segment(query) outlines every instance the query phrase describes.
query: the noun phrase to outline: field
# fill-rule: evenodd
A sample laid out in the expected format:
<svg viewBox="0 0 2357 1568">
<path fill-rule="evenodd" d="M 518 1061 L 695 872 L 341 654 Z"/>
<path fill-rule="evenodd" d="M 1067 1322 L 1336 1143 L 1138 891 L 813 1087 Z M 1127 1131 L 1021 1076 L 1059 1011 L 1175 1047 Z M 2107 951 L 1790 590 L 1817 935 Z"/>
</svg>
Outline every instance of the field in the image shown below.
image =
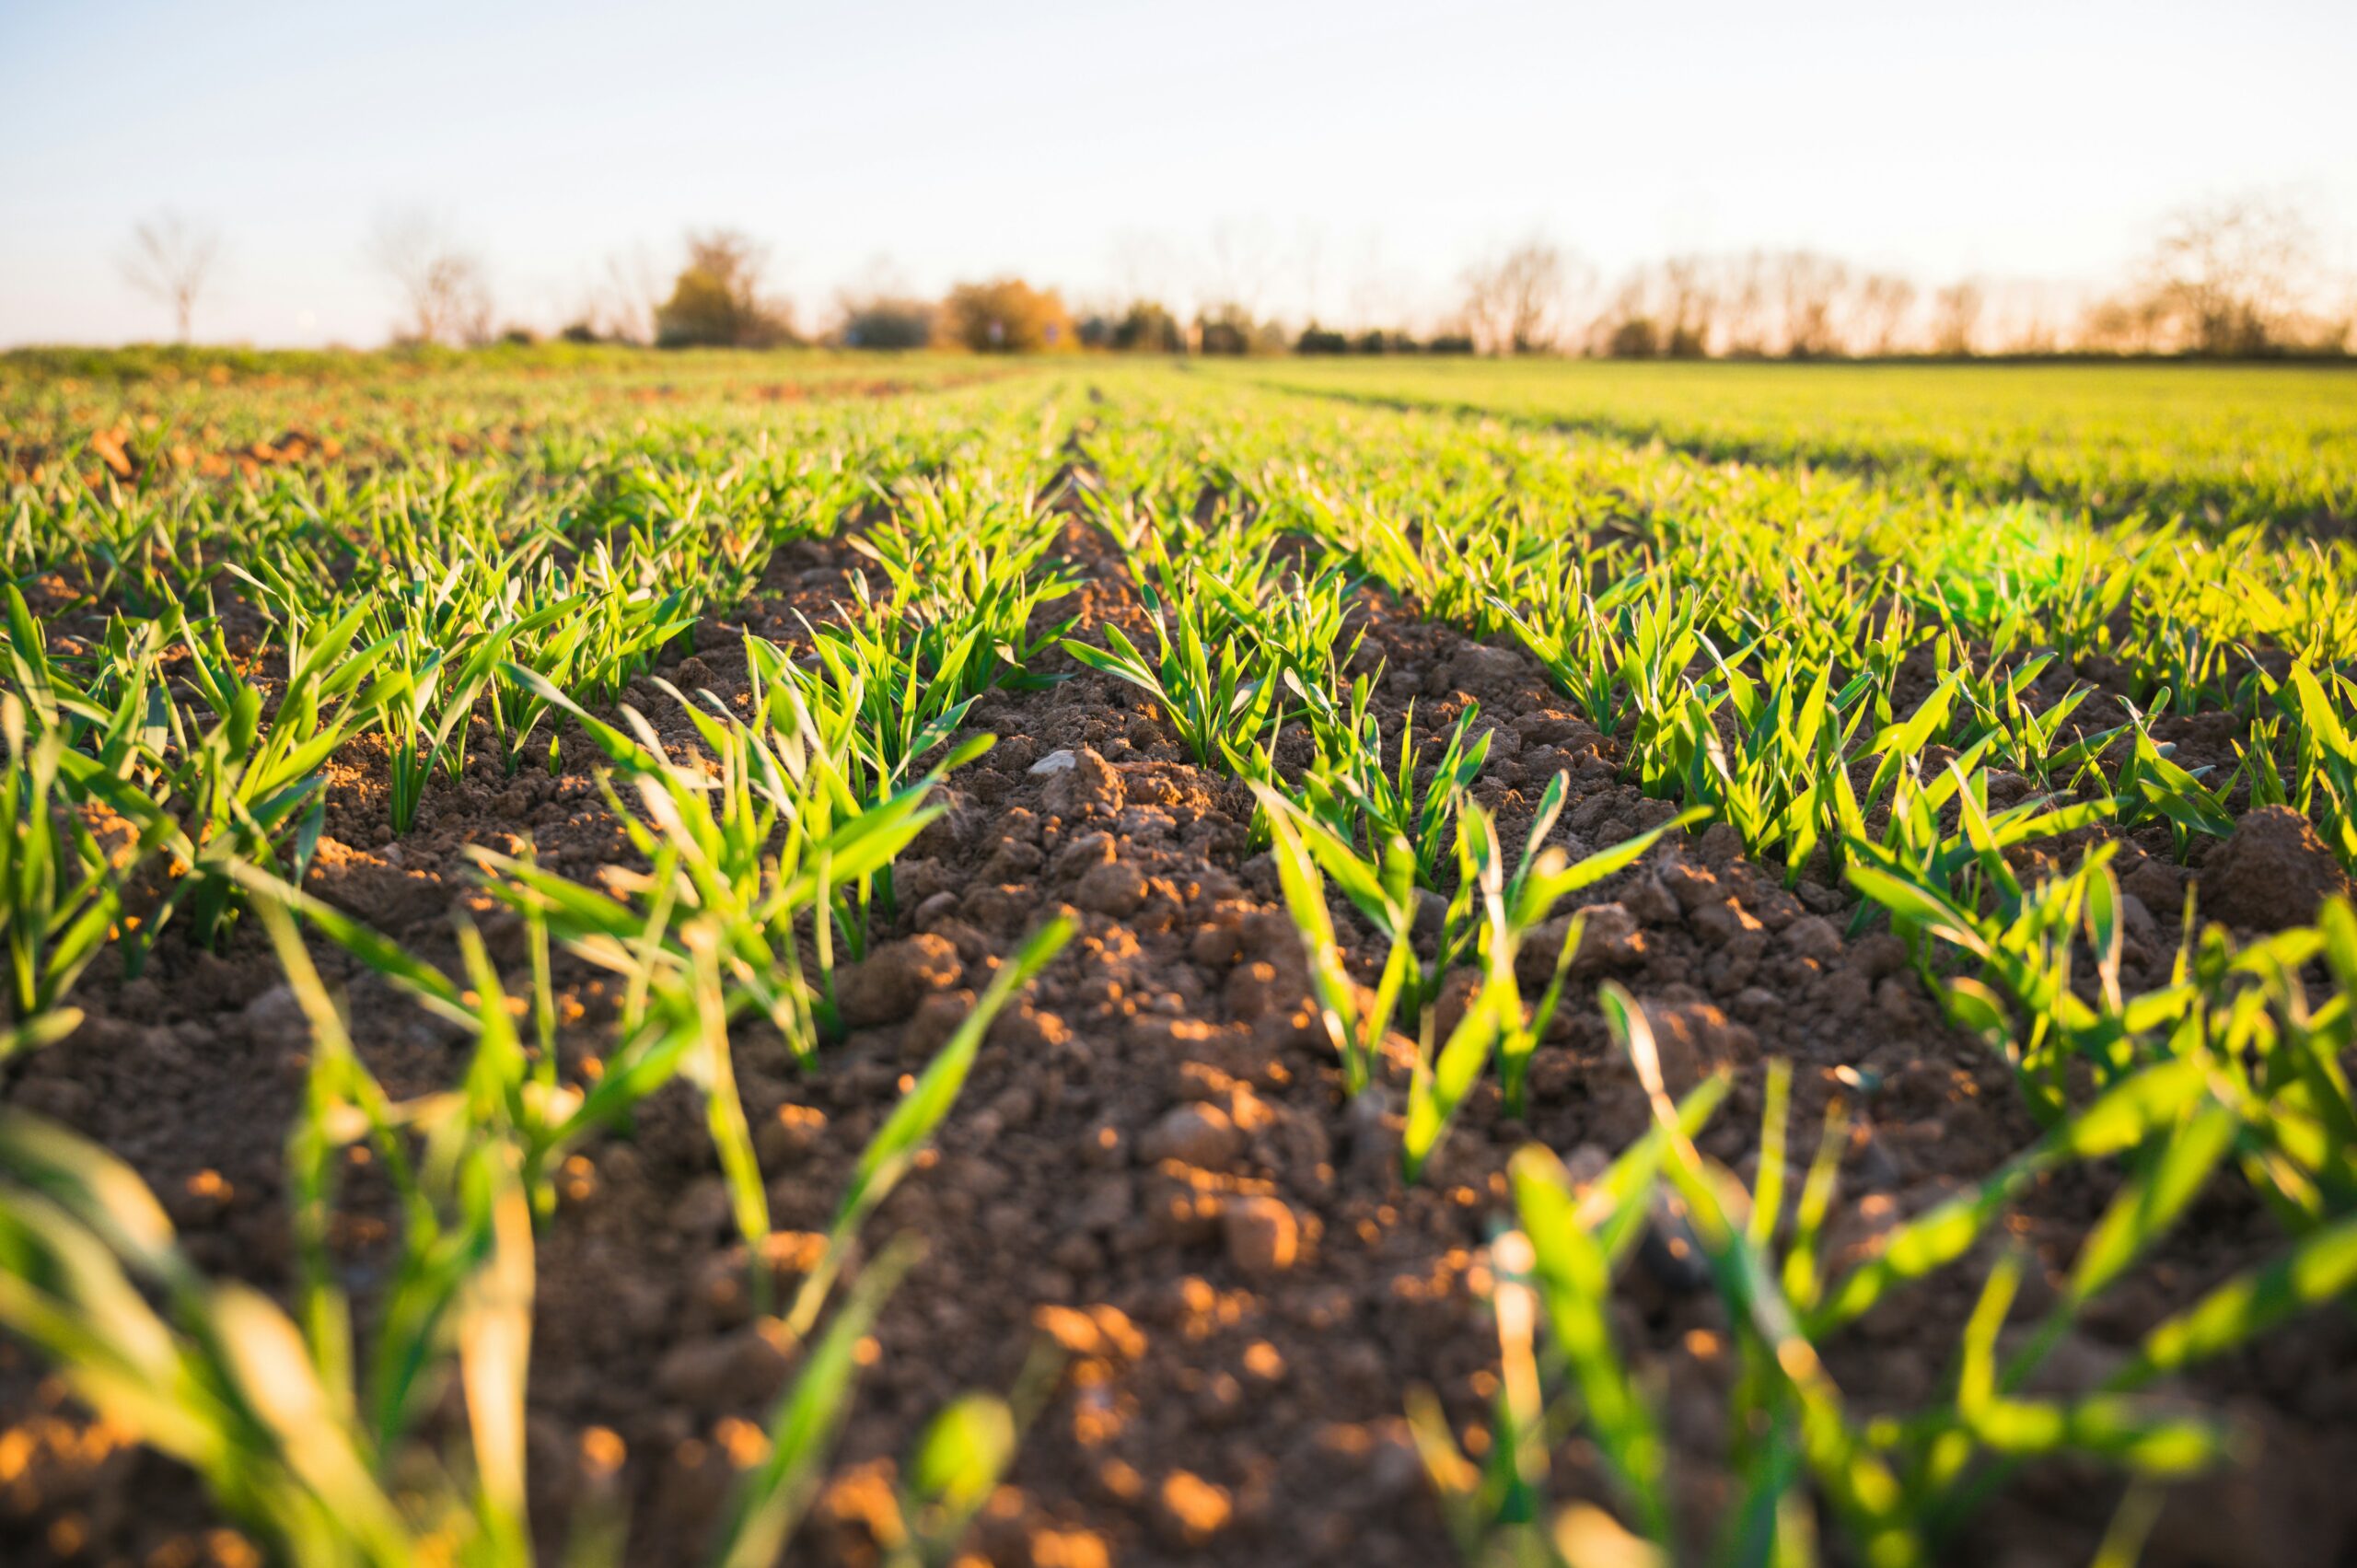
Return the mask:
<svg viewBox="0 0 2357 1568">
<path fill-rule="evenodd" d="M 0 1107 L 0 1561 L 32 1563 L 1550 1563 L 2334 1564 L 2357 1551 L 2357 377 L 2296 369 L 862 359 L 540 350 L 412 359 L 81 355 L 0 359 L 0 549 L 6 569 Z"/>
<path fill-rule="evenodd" d="M 2192 365 L 1842 365 L 1347 360 L 1251 362 L 1242 372 L 1268 385 L 1379 402 L 1491 413 L 1640 443 L 1657 441 L 1695 457 L 1899 476 L 1992 503 L 2033 498 L 2104 521 L 2184 515 L 2219 526 L 2262 520 L 2344 532 L 2357 515 L 2357 385 L 2342 367 L 2225 367 Z"/>
</svg>

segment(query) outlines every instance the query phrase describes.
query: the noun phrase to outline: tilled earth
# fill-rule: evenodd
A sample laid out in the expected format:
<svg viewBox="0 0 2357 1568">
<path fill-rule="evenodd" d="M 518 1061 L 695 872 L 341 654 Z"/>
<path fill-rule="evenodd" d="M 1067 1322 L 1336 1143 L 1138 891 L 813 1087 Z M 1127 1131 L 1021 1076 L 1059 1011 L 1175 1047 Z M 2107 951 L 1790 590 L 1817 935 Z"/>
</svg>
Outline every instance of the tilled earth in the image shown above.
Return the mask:
<svg viewBox="0 0 2357 1568">
<path fill-rule="evenodd" d="M 1994 1167 L 2038 1134 L 2000 1059 L 1944 1025 L 1892 935 L 1852 930 L 1847 892 L 1754 867 L 1724 828 L 1669 837 L 1640 864 L 1593 890 L 1572 994 L 1533 1066 L 1531 1115 L 1512 1121 L 1483 1085 L 1419 1186 L 1397 1175 L 1407 1049 L 1392 1052 L 1379 1094 L 1353 1102 L 1306 1003 L 1305 969 L 1269 861 L 1247 848 L 1250 796 L 1237 781 L 1189 765 L 1148 703 L 1056 656 L 1044 689 L 988 697 L 971 716 L 998 744 L 949 783 L 950 806 L 898 865 L 898 928 L 841 982 L 851 1033 L 807 1076 L 758 1030 L 737 1039 L 738 1073 L 789 1268 L 827 1220 L 865 1139 L 1024 932 L 1065 910 L 1080 935 L 993 1029 L 935 1151 L 868 1225 L 870 1244 L 910 1231 L 926 1249 L 888 1311 L 829 1485 L 789 1555 L 796 1562 L 869 1562 L 894 1464 L 931 1412 L 967 1388 L 1009 1388 L 1049 1342 L 1061 1369 L 969 1549 L 993 1564 L 1438 1564 L 1452 1552 L 1400 1414 L 1410 1389 L 1428 1385 L 1477 1446 L 1497 1369 L 1481 1249 L 1504 1214 L 1504 1162 L 1532 1139 L 1592 1169 L 1645 1130 L 1645 1102 L 1592 1005 L 1596 981 L 1617 978 L 1652 1015 L 1675 1090 L 1723 1068 L 1735 1085 L 1701 1144 L 1742 1173 L 1754 1171 L 1763 1063 L 1794 1063 L 1795 1150 L 1838 1098 L 1853 1119 L 1829 1249 L 1839 1259 Z M 553 1561 L 569 1518 L 613 1492 L 629 1509 L 632 1562 L 698 1562 L 748 1439 L 793 1369 L 749 1308 L 745 1267 L 699 1107 L 677 1086 L 563 1170 L 558 1216 L 541 1241 L 530 1403 L 535 1527 Z M 137 981 L 94 969 L 76 999 L 89 1019 L 75 1037 L 19 1064 L 6 1098 L 95 1136 L 131 1162 L 164 1199 L 199 1265 L 284 1295 L 290 1278 L 281 1147 L 299 1097 L 309 1034 L 257 929 L 216 957 L 167 941 Z M 437 780 L 410 836 L 387 831 L 382 762 L 363 746 L 341 760 L 310 888 L 433 959 L 453 961 L 452 915 L 470 913 L 519 984 L 523 935 L 473 885 L 464 848 L 521 849 L 577 880 L 634 860 L 593 781 L 589 748 L 568 736 L 562 775 L 506 777 L 481 745 L 462 786 Z M 2344 1562 L 2357 1511 L 2357 1332 L 2345 1314 L 2298 1322 L 2183 1388 L 2245 1419 L 2253 1443 L 2237 1469 L 2176 1492 L 2149 1550 L 2154 1562 L 2297 1565 Z M 90 1419 L 18 1348 L 0 1344 L 0 1561 L 187 1564 L 254 1561 L 186 1474 Z M 1575 854 L 1612 844 L 1673 814 L 1618 778 L 1616 743 L 1578 720 L 1530 661 L 1368 598 L 1361 668 L 1376 666 L 1387 725 L 1413 700 L 1421 737 L 1478 702 L 1492 759 L 1475 791 L 1517 843 L 1548 779 L 1571 777 L 1559 839 Z M 1716 1301 L 1685 1259 L 1649 1245 L 1621 1285 L 1618 1328 L 1665 1410 L 1684 1523 L 1700 1545 L 1727 1498 L 1723 1410 L 1735 1368 Z M 2051 1387 L 2091 1388 L 2152 1320 L 2282 1245 L 2259 1204 L 2226 1185 L 2056 1353 Z M 1853 1407 L 1873 1413 L 1937 1400 L 1980 1272 L 1968 1267 L 1916 1286 L 1831 1342 L 1829 1363 Z M 2117 1478 L 2073 1464 L 2032 1469 L 1979 1520 L 1953 1560 L 2024 1565 L 2086 1562 L 2119 1495 Z M 468 1042 L 326 948 L 314 952 L 346 992 L 363 1053 L 397 1096 L 451 1083 Z M 2131 983 L 2165 977 L 2185 885 L 2164 836 L 2122 846 Z M 2039 1187 L 2007 1238 L 2033 1249 L 2032 1312 L 2065 1270 L 2112 1180 L 2072 1172 Z M 842 592 L 851 552 L 834 543 L 784 552 L 744 624 L 783 642 Z M 2285 902 L 2264 842 L 2238 840 L 2203 885 L 2205 907 L 2261 924 Z M 363 1317 L 389 1251 L 384 1194 L 354 1169 L 336 1244 Z M 603 1050 L 616 998 L 597 970 L 560 958 L 568 1073 Z M 1116 555 L 1075 522 L 1063 547 L 1096 575 L 1060 612 L 1144 626 Z M 737 625 L 708 621 L 669 679 L 732 700 L 746 688 Z M 1604 1497 L 1592 1453 L 1573 1443 L 1555 1469 L 1562 1495 Z M 643 684 L 632 702 L 684 745 L 668 697 Z M 2193 719 L 2172 732 L 2188 754 L 2227 746 Z M 1336 903 L 1370 970 L 1378 954 Z"/>
</svg>

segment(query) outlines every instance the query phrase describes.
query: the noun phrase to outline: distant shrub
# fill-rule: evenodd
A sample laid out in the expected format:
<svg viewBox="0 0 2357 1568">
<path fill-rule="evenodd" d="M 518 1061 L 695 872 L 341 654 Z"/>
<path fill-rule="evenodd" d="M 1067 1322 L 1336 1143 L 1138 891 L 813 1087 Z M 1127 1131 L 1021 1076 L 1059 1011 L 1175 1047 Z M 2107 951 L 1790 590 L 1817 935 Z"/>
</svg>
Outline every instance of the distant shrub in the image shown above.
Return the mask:
<svg viewBox="0 0 2357 1568">
<path fill-rule="evenodd" d="M 1605 339 L 1604 349 L 1608 356 L 1619 358 L 1649 358 L 1657 356 L 1661 352 L 1660 333 L 1653 318 L 1640 315 L 1628 318 L 1613 325 Z"/>
<path fill-rule="evenodd" d="M 1304 329 L 1295 343 L 1295 353 L 1308 355 L 1325 355 L 1349 354 L 1353 350 L 1353 341 L 1344 332 L 1321 328 L 1313 323 Z"/>
<path fill-rule="evenodd" d="M 1286 335 L 1277 323 L 1258 321 L 1242 307 L 1232 303 L 1214 307 L 1198 316 L 1196 331 L 1198 351 L 1205 354 L 1237 355 L 1255 354 L 1283 354 L 1292 345 Z"/>
<path fill-rule="evenodd" d="M 658 347 L 718 346 L 771 347 L 795 341 L 785 305 L 764 298 L 761 290 L 761 252 L 743 235 L 723 230 L 691 234 L 688 240 L 689 261 L 676 278 L 671 295 L 656 311 L 656 341 Z"/>
<path fill-rule="evenodd" d="M 1172 354 L 1183 353 L 1186 347 L 1185 335 L 1178 320 L 1161 304 L 1150 301 L 1132 303 L 1125 313 L 1111 325 L 1108 346 L 1125 353 Z"/>
<path fill-rule="evenodd" d="M 903 350 L 923 348 L 935 338 L 938 311 L 931 302 L 879 296 L 860 301 L 845 301 L 841 340 L 845 346 L 871 350 Z"/>
<path fill-rule="evenodd" d="M 1067 309 L 1056 290 L 1038 290 L 1016 277 L 983 283 L 963 284 L 953 289 L 943 304 L 937 324 L 936 340 L 978 353 L 1033 353 L 1071 349 L 1078 346 L 1078 336 Z"/>
<path fill-rule="evenodd" d="M 1424 352 L 1437 355 L 1469 355 L 1475 352 L 1475 342 L 1469 334 L 1458 333 L 1435 335 L 1425 346 Z"/>
</svg>

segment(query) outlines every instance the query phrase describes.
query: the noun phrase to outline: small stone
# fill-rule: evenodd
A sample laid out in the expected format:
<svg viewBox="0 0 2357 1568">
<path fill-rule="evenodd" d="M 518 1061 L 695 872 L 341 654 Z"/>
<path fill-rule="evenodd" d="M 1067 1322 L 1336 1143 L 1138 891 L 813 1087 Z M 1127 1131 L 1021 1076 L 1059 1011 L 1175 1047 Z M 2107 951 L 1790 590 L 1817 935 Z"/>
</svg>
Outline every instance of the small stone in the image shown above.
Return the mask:
<svg viewBox="0 0 2357 1568">
<path fill-rule="evenodd" d="M 1120 774 L 1095 749 L 1083 748 L 1074 754 L 1074 765 L 1051 775 L 1043 793 L 1044 805 L 1051 814 L 1068 820 L 1092 815 L 1117 816 L 1125 801 L 1125 787 Z"/>
<path fill-rule="evenodd" d="M 1280 1200 L 1266 1196 L 1253 1195 L 1231 1199 L 1222 1206 L 1222 1229 L 1230 1262 L 1248 1276 L 1267 1277 L 1292 1268 L 1299 1250 L 1299 1225 L 1292 1210 Z"/>
<path fill-rule="evenodd" d="M 1241 1151 L 1244 1139 L 1225 1112 L 1213 1104 L 1197 1102 L 1178 1107 L 1167 1114 L 1138 1141 L 1139 1153 L 1149 1165 L 1171 1159 L 1198 1168 L 1215 1169 L 1227 1166 Z"/>
<path fill-rule="evenodd" d="M 1069 749 L 1057 749 L 1041 757 L 1027 770 L 1031 775 L 1046 776 L 1073 770 L 1078 766 L 1074 752 Z"/>
<path fill-rule="evenodd" d="M 1228 1491 L 1186 1470 L 1177 1469 L 1167 1477 L 1157 1493 L 1155 1516 L 1157 1527 L 1175 1546 L 1201 1548 L 1227 1526 L 1234 1511 Z"/>
</svg>

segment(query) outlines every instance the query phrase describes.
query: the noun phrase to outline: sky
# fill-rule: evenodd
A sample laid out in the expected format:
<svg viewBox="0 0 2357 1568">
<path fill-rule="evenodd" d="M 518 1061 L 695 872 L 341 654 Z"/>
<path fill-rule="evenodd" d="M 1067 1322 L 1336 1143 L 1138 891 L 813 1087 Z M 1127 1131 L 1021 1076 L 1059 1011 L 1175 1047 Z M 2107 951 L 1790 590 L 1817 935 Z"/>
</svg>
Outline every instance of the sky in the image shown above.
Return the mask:
<svg viewBox="0 0 2357 1568">
<path fill-rule="evenodd" d="M 1144 291 L 1184 305 L 1220 294 L 1295 320 L 1433 319 L 1467 264 L 1533 233 L 1577 252 L 1605 278 L 1668 251 L 1808 247 L 1936 284 L 1971 273 L 2074 285 L 2118 276 L 2182 203 L 2256 192 L 2301 206 L 2330 266 L 2357 273 L 2357 143 L 2345 110 L 2357 61 L 2357 4 L 2345 0 L 1806 4 L 1192 0 L 1188 4 L 714 3 L 208 3 L 204 0 L 0 0 L 0 345 L 167 338 L 170 314 L 124 282 L 119 261 L 135 223 L 168 209 L 223 236 L 219 275 L 195 312 L 199 340 L 294 345 L 383 342 L 398 302 L 368 257 L 370 236 L 398 215 L 424 213 L 483 261 L 503 319 L 549 331 L 590 298 L 615 256 L 668 273 L 690 226 L 735 226 L 769 247 L 769 278 L 816 327 L 842 290 L 940 291 L 958 280 L 1019 273 L 1085 304 Z"/>
</svg>

